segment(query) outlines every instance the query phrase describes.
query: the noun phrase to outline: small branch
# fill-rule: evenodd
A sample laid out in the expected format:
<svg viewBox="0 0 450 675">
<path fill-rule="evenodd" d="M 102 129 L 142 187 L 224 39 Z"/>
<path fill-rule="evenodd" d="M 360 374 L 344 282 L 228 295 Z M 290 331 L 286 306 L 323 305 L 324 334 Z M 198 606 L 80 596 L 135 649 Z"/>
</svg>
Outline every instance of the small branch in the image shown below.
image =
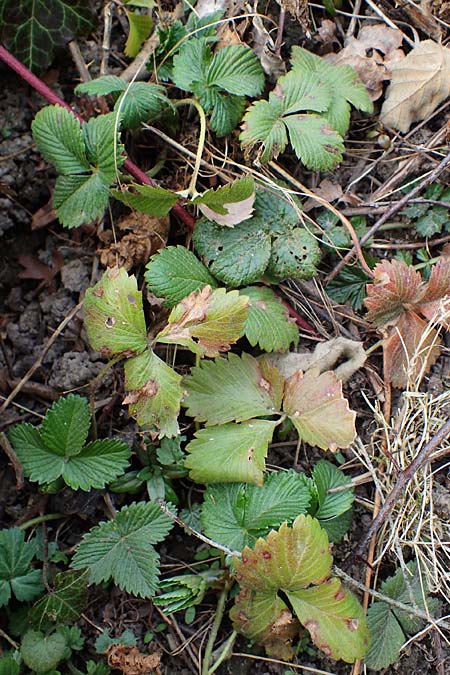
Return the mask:
<svg viewBox="0 0 450 675">
<path fill-rule="evenodd" d="M 39 78 L 35 75 L 6 49 L 0 44 L 0 59 L 20 76 L 23 80 L 29 84 L 42 96 L 50 103 L 55 105 L 59 105 L 72 113 L 82 122 L 84 122 L 83 118 L 66 103 Z M 142 184 L 151 186 L 155 184 L 143 171 L 130 160 L 126 159 L 124 167 L 134 178 Z M 192 230 L 195 224 L 195 219 L 186 210 L 181 204 L 176 204 L 172 209 L 173 214 L 179 218 L 188 228 Z"/>
<path fill-rule="evenodd" d="M 80 76 L 82 82 L 87 82 L 92 80 L 92 78 L 84 60 L 82 55 L 77 40 L 71 40 L 68 44 L 69 49 L 71 53 L 72 58 L 76 66 Z"/>
<path fill-rule="evenodd" d="M 367 242 L 380 228 L 384 223 L 401 210 L 426 187 L 437 180 L 437 179 L 447 168 L 450 164 L 450 152 L 439 164 L 408 193 L 402 198 L 385 211 L 369 230 L 363 235 L 359 241 L 360 246 Z M 357 252 L 357 247 L 354 246 L 341 260 L 336 266 L 334 270 L 329 274 L 326 280 L 328 283 L 337 276 L 342 269 L 351 259 Z"/>
<path fill-rule="evenodd" d="M 106 75 L 108 72 L 108 65 L 110 50 L 110 45 L 112 22 L 112 8 L 113 2 L 107 1 L 104 6 L 103 11 L 104 26 L 102 46 L 102 51 L 103 53 L 100 68 L 100 75 Z"/>
<path fill-rule="evenodd" d="M 194 198 L 197 196 L 196 185 L 200 169 L 206 136 L 206 118 L 204 110 L 200 103 L 196 100 L 192 98 L 188 98 L 179 100 L 174 103 L 175 108 L 185 105 L 191 105 L 195 107 L 199 115 L 200 123 L 200 131 L 198 143 L 195 163 L 192 176 L 187 190 L 181 193 L 180 194 L 185 198 Z"/>
<path fill-rule="evenodd" d="M 431 454 L 450 434 L 450 418 L 433 437 L 423 447 L 406 469 L 402 471 L 398 474 L 397 481 L 392 490 L 387 497 L 377 516 L 372 522 L 367 533 L 356 549 L 355 556 L 362 557 L 368 543 L 392 510 L 398 498 L 404 491 L 408 483 L 414 475 L 428 460 Z"/>
<path fill-rule="evenodd" d="M 23 489 L 24 484 L 24 480 L 23 469 L 22 465 L 18 459 L 5 433 L 1 432 L 0 435 L 0 446 L 3 450 L 12 464 L 16 478 L 16 489 L 19 491 Z"/>
</svg>

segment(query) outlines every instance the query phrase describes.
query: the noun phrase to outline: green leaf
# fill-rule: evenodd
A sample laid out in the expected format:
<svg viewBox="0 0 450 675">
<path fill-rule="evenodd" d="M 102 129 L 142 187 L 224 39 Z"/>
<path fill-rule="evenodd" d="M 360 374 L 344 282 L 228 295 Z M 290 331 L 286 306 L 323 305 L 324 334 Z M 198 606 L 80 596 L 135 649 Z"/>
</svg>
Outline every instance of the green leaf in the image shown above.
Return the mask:
<svg viewBox="0 0 450 675">
<path fill-rule="evenodd" d="M 198 87 L 204 88 L 206 84 L 206 75 L 207 69 L 213 58 L 211 49 L 208 44 L 206 38 L 192 38 L 183 44 L 178 53 L 173 60 L 172 80 L 177 87 L 182 90 L 191 91 L 194 84 Z"/>
<path fill-rule="evenodd" d="M 269 287 L 247 287 L 239 291 L 251 299 L 248 317 L 246 323 L 245 334 L 252 347 L 257 345 L 266 352 L 279 351 L 287 351 L 292 343 L 297 347 L 299 336 L 298 328 L 294 320 L 290 319 L 288 311 L 281 301 Z"/>
<path fill-rule="evenodd" d="M 332 463 L 325 460 L 320 460 L 315 464 L 312 475 L 315 486 L 317 495 L 318 507 L 313 516 L 319 520 L 323 527 L 323 521 L 331 520 L 341 515 L 347 511 L 352 507 L 354 499 L 354 493 L 351 480 L 336 467 Z M 348 489 L 335 492 L 328 491 L 348 486 Z"/>
<path fill-rule="evenodd" d="M 272 530 L 265 539 L 258 539 L 253 549 L 245 547 L 242 552 L 242 560 L 233 560 L 240 585 L 248 589 L 267 593 L 273 590 L 295 591 L 306 588 L 311 584 L 320 584 L 329 577 L 331 571 L 332 557 L 329 551 L 328 537 L 317 520 L 308 515 L 301 514 L 295 520 L 291 528 L 284 522 L 278 531 Z"/>
<path fill-rule="evenodd" d="M 155 341 L 168 344 L 178 344 L 186 347 L 196 354 L 207 356 L 216 356 L 222 351 L 227 351 L 244 333 L 248 310 L 248 299 L 235 291 L 227 292 L 224 288 L 212 289 L 209 285 L 189 295 L 173 308 L 168 318 L 168 325 L 156 336 Z"/>
<path fill-rule="evenodd" d="M 87 156 L 89 163 L 97 168 L 99 176 L 107 187 L 116 179 L 117 169 L 125 162 L 125 157 L 121 155 L 123 148 L 119 141 L 117 126 L 117 116 L 114 112 L 107 114 L 92 118 L 86 123 L 82 127 Z M 115 131 L 116 133 L 116 144 L 114 139 Z M 97 175 L 94 170 L 93 175 Z"/>
<path fill-rule="evenodd" d="M 33 138 L 39 150 L 46 161 L 54 164 L 60 174 L 64 175 L 79 174 L 84 174 L 89 171 L 89 163 L 86 156 L 83 133 L 80 122 L 73 113 L 57 105 L 43 107 L 36 115 L 32 123 Z"/>
<path fill-rule="evenodd" d="M 127 86 L 129 87 L 119 97 L 114 107 L 114 112 L 119 113 L 122 124 L 125 128 L 136 129 L 144 122 L 148 122 L 156 118 L 165 110 L 173 106 L 172 105 L 166 94 L 166 90 L 162 86 L 146 82 L 135 82 Z"/>
<path fill-rule="evenodd" d="M 147 350 L 140 355 L 126 361 L 125 366 L 125 386 L 129 392 L 124 402 L 130 405 L 130 415 L 136 418 L 139 425 L 150 432 L 157 432 L 160 436 L 175 436 L 179 435 L 178 418 L 183 391 L 181 387 L 181 377 L 152 351 Z"/>
<path fill-rule="evenodd" d="M 58 631 L 48 635 L 38 631 L 27 631 L 22 639 L 20 651 L 24 663 L 33 671 L 39 673 L 46 673 L 54 670 L 61 661 L 66 658 L 67 643 L 66 639 L 62 633 Z"/>
<path fill-rule="evenodd" d="M 105 630 L 95 639 L 95 649 L 97 653 L 102 654 L 106 653 L 107 649 L 112 645 L 137 646 L 137 640 L 132 630 L 126 628 L 121 635 L 117 635 L 111 638 Z"/>
<path fill-rule="evenodd" d="M 76 36 L 88 33 L 95 25 L 95 16 L 89 4 L 84 0 L 2 0 L 0 7 L 0 39 L 14 54 L 21 62 L 35 72 L 45 70 L 51 63 L 56 48 L 64 46 Z"/>
<path fill-rule="evenodd" d="M 192 202 L 199 206 L 200 210 L 206 217 L 222 226 L 233 226 L 251 217 L 255 197 L 254 186 L 254 179 L 250 176 L 246 176 L 227 185 L 219 187 L 215 190 L 211 189 L 196 197 Z"/>
<path fill-rule="evenodd" d="M 69 394 L 55 402 L 47 412 L 41 426 L 41 437 L 45 445 L 56 454 L 62 457 L 78 454 L 85 442 L 88 434 L 91 422 L 91 413 L 87 399 L 74 394 Z"/>
<path fill-rule="evenodd" d="M 76 86 L 75 90 L 74 90 L 77 95 L 87 94 L 93 96 L 104 96 L 113 93 L 121 93 L 127 89 L 127 83 L 118 76 L 110 75 L 105 75 L 87 82 L 84 82 Z"/>
<path fill-rule="evenodd" d="M 400 654 L 400 650 L 406 639 L 402 629 L 394 614 L 386 603 L 380 602 L 375 602 L 369 608 L 367 614 L 368 625 L 371 637 L 371 642 L 369 650 L 364 659 L 366 666 L 375 670 L 382 670 L 397 662 Z"/>
<path fill-rule="evenodd" d="M 244 98 L 223 92 L 215 88 L 210 88 L 203 93 L 200 97 L 200 102 L 206 111 L 210 116 L 210 125 L 212 130 L 220 137 L 231 134 L 241 119 L 245 108 L 246 103 Z"/>
<path fill-rule="evenodd" d="M 354 596 L 342 586 L 341 582 L 334 577 L 317 586 L 286 592 L 295 613 L 301 622 L 309 632 L 313 643 L 327 655 L 335 659 L 341 659 L 348 663 L 352 663 L 366 654 L 369 642 L 369 634 L 364 615 L 364 610 Z"/>
<path fill-rule="evenodd" d="M 253 420 L 237 424 L 232 423 L 199 430 L 195 434 L 195 438 L 185 447 L 189 454 L 184 464 L 190 471 L 190 478 L 197 482 L 209 483 L 224 482 L 239 482 L 252 483 L 259 485 L 263 485 L 263 472 L 265 468 L 265 459 L 268 449 L 268 445 L 272 438 L 276 423 L 264 420 Z"/>
<path fill-rule="evenodd" d="M 366 295 L 366 285 L 370 280 L 361 268 L 356 266 L 353 267 L 345 266 L 339 275 L 329 283 L 326 290 L 328 295 L 339 304 L 344 304 L 347 302 L 357 311 L 361 309 Z"/>
<path fill-rule="evenodd" d="M 89 491 L 93 488 L 102 489 L 108 483 L 114 480 L 123 473 L 128 464 L 130 453 L 129 447 L 125 442 L 114 439 L 101 439 L 88 444 L 76 455 L 64 459 L 65 463 L 61 474 L 65 482 L 74 489 Z"/>
<path fill-rule="evenodd" d="M 43 591 L 42 575 L 41 570 L 35 570 L 30 566 L 36 551 L 36 541 L 25 542 L 24 532 L 18 528 L 0 530 L 0 606 L 6 605 L 13 594 L 20 602 L 32 600 Z"/>
<path fill-rule="evenodd" d="M 284 118 L 284 122 L 288 130 L 290 142 L 297 156 L 307 168 L 320 171 L 330 170 L 338 164 L 342 159 L 344 148 L 343 138 L 322 116 L 310 114 L 296 114 Z"/>
<path fill-rule="evenodd" d="M 0 675 L 19 675 L 20 671 L 20 665 L 19 661 L 15 660 L 14 656 L 5 656 L 0 657 Z"/>
<path fill-rule="evenodd" d="M 256 56 L 251 49 L 243 45 L 229 45 L 220 49 L 216 52 L 208 69 L 206 81 L 208 86 L 216 86 L 232 94 L 240 96 L 255 96 L 261 93 L 264 86 L 264 74 L 260 64 Z"/>
<path fill-rule="evenodd" d="M 53 197 L 53 205 L 57 212 L 58 218 L 63 226 L 69 228 L 78 227 L 83 224 L 91 222 L 102 217 L 108 204 L 109 196 L 108 186 L 104 181 L 99 173 L 93 173 L 86 176 L 77 175 L 67 176 L 58 176 Z"/>
<path fill-rule="evenodd" d="M 129 356 L 142 352 L 147 346 L 146 329 L 142 303 L 142 293 L 138 290 L 135 276 L 129 276 L 124 268 L 111 268 L 106 271 L 99 282 L 92 288 L 87 289 L 84 302 L 85 317 L 84 324 L 92 347 L 108 356 L 112 356 L 121 354 Z"/>
<path fill-rule="evenodd" d="M 131 208 L 155 217 L 162 217 L 168 214 L 171 209 L 179 200 L 179 196 L 173 192 L 157 186 L 142 186 L 135 184 L 129 186 L 136 192 L 115 189 L 111 189 L 110 194 Z"/>
<path fill-rule="evenodd" d="M 153 255 L 146 267 L 145 278 L 151 292 L 157 296 L 165 299 L 163 305 L 172 308 L 192 292 L 200 290 L 207 285 L 215 288 L 217 283 L 208 270 L 198 259 L 194 254 L 183 246 L 170 246 L 159 250 L 157 254 Z"/>
<path fill-rule="evenodd" d="M 267 266 L 271 251 L 271 236 L 260 219 L 254 217 L 233 228 L 224 228 L 209 220 L 203 218 L 198 221 L 194 230 L 193 239 L 194 248 L 204 261 L 213 275 L 228 286 L 233 287 L 240 286 L 260 280 Z"/>
<path fill-rule="evenodd" d="M 138 54 L 143 42 L 149 37 L 153 26 L 153 21 L 150 15 L 142 14 L 127 11 L 126 13 L 129 23 L 129 31 L 124 50 L 124 54 L 129 57 L 134 58 Z"/>
<path fill-rule="evenodd" d="M 140 502 L 124 507 L 118 512 L 114 520 L 103 522 L 89 531 L 83 538 L 72 561 L 72 568 L 77 569 L 89 568 L 91 582 L 98 583 L 112 579 L 119 588 L 139 597 L 151 597 L 158 588 L 158 567 L 159 557 L 152 545 L 162 541 L 173 527 L 173 521 L 163 513 L 157 504 Z"/>
<path fill-rule="evenodd" d="M 108 439 L 93 442 L 83 447 L 90 423 L 90 415 L 87 401 L 75 395 L 70 395 L 65 399 L 61 399 L 52 405 L 45 417 L 40 432 L 30 424 L 24 423 L 12 428 L 9 435 L 17 455 L 23 466 L 25 474 L 33 481 L 37 481 L 41 484 L 51 482 L 60 477 L 74 489 L 89 491 L 92 487 L 103 488 L 107 482 L 116 478 L 121 474 L 128 463 L 129 448 L 123 441 Z"/>
<path fill-rule="evenodd" d="M 354 440 L 356 435 L 355 424 L 355 413 L 350 410 L 347 401 L 342 395 L 342 384 L 331 370 L 320 374 L 317 368 L 313 368 L 303 373 L 299 370 L 286 381 L 285 394 L 283 408 L 293 423 L 301 439 L 311 445 L 334 451 L 338 448 L 348 447 Z"/>
<path fill-rule="evenodd" d="M 213 540 L 232 549 L 240 551 L 246 546 L 254 546 L 258 537 L 266 536 L 271 529 L 278 528 L 285 521 L 291 522 L 301 513 L 305 513 L 309 507 L 310 495 L 305 476 L 291 470 L 266 476 L 262 487 L 237 483 L 212 485 L 205 492 L 201 515 L 204 534 Z"/>
<path fill-rule="evenodd" d="M 287 130 L 282 118 L 283 112 L 283 103 L 277 98 L 273 98 L 271 93 L 269 101 L 260 100 L 253 103 L 248 109 L 243 119 L 242 131 L 239 137 L 241 144 L 243 148 L 252 148 L 255 144 L 260 143 L 262 147 L 259 158 L 262 163 L 268 162 L 271 158 L 276 157 L 284 151 L 288 142 Z"/>
<path fill-rule="evenodd" d="M 294 228 L 273 239 L 271 255 L 267 268 L 267 274 L 276 279 L 280 280 L 290 277 L 296 279 L 309 279 L 317 274 L 317 266 L 320 260 L 320 249 L 314 236 L 306 230 L 299 228 Z"/>
<path fill-rule="evenodd" d="M 231 353 L 225 358 L 217 358 L 213 361 L 205 361 L 191 370 L 191 374 L 184 379 L 185 396 L 183 405 L 187 407 L 187 414 L 208 425 L 223 424 L 228 422 L 249 420 L 254 417 L 272 415 L 280 410 L 283 387 L 283 381 L 277 370 L 262 360 L 257 360 L 251 355 L 244 353 L 240 356 Z"/>
<path fill-rule="evenodd" d="M 442 232 L 443 225 L 450 221 L 449 211 L 446 207 L 434 206 L 433 208 L 429 209 L 425 215 L 419 217 L 415 223 L 415 228 L 417 232 L 425 237 L 429 237 Z"/>
<path fill-rule="evenodd" d="M 40 628 L 42 623 L 48 620 L 58 624 L 71 623 L 77 622 L 87 603 L 87 586 L 88 584 L 87 573 L 84 569 L 83 571 L 67 571 L 59 573 L 55 576 L 54 588 L 50 591 L 34 605 L 30 611 L 30 618 L 34 625 Z"/>
</svg>

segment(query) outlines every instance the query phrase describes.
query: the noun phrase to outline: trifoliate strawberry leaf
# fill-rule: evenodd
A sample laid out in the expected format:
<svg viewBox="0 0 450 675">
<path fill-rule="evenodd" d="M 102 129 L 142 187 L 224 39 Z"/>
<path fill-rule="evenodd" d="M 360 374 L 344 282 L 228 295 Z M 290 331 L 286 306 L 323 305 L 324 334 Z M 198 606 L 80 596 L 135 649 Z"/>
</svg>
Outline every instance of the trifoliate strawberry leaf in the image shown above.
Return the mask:
<svg viewBox="0 0 450 675">
<path fill-rule="evenodd" d="M 263 275 L 269 261 L 271 252 L 271 237 L 262 220 L 254 217 L 233 228 L 224 228 L 206 218 L 202 218 L 198 221 L 194 230 L 193 241 L 195 250 L 204 261 L 213 275 L 228 286 L 235 287 L 259 281 Z"/>
<path fill-rule="evenodd" d="M 266 476 L 262 487 L 237 483 L 212 485 L 205 492 L 201 516 L 204 533 L 213 540 L 232 549 L 240 551 L 246 546 L 254 546 L 258 538 L 267 535 L 270 529 L 278 528 L 285 521 L 291 522 L 301 513 L 305 513 L 308 509 L 311 497 L 305 476 L 292 470 Z"/>
<path fill-rule="evenodd" d="M 303 373 L 299 370 L 286 381 L 283 408 L 295 427 L 301 439 L 311 445 L 334 451 L 338 448 L 346 448 L 353 442 L 356 436 L 355 423 L 355 413 L 349 409 L 348 401 L 342 396 L 342 384 L 331 370 L 320 374 L 318 369 L 314 368 Z"/>
<path fill-rule="evenodd" d="M 153 26 L 153 21 L 150 15 L 146 14 L 140 14 L 136 12 L 130 12 L 126 11 L 126 15 L 129 23 L 129 33 L 125 45 L 124 54 L 129 57 L 134 58 L 139 52 L 143 42 L 149 37 Z"/>
<path fill-rule="evenodd" d="M 403 313 L 405 304 L 411 305 L 420 301 L 424 291 L 421 275 L 411 266 L 402 261 L 394 260 L 383 260 L 374 267 L 374 283 L 367 284 L 367 298 L 364 303 L 368 310 L 367 320 L 377 326 L 381 326 L 397 319 Z"/>
<path fill-rule="evenodd" d="M 288 311 L 281 301 L 270 288 L 253 286 L 241 289 L 240 293 L 250 298 L 249 314 L 246 323 L 245 334 L 252 347 L 257 345 L 266 352 L 279 351 L 287 351 L 291 344 L 298 345 L 299 333 L 295 320 L 290 319 Z"/>
<path fill-rule="evenodd" d="M 90 421 L 88 402 L 75 395 L 70 395 L 65 399 L 61 399 L 52 406 L 45 417 L 40 431 L 28 423 L 23 423 L 11 429 L 9 435 L 17 455 L 23 466 L 25 474 L 33 481 L 37 481 L 41 484 L 50 482 L 60 477 L 72 488 L 88 491 L 92 488 L 103 488 L 106 483 L 113 480 L 122 473 L 128 462 L 130 452 L 128 446 L 122 441 L 110 439 L 100 440 L 84 445 Z"/>
<path fill-rule="evenodd" d="M 332 556 L 329 552 L 328 538 L 318 521 L 310 516 L 301 514 L 295 520 L 291 528 L 284 522 L 278 531 L 271 531 L 265 539 L 258 539 L 253 549 L 245 547 L 242 552 L 242 560 L 234 559 L 234 564 L 240 586 L 256 591 L 267 592 L 282 590 L 286 592 L 304 589 L 313 584 L 320 584 L 329 577 L 331 572 Z"/>
<path fill-rule="evenodd" d="M 67 571 L 59 573 L 55 576 L 54 584 L 54 588 L 47 593 L 44 597 L 37 601 L 30 611 L 29 616 L 34 626 L 40 629 L 47 620 L 59 624 L 70 623 L 75 623 L 81 615 L 87 603 L 87 597 L 88 575 L 86 570 L 81 571 Z"/>
<path fill-rule="evenodd" d="M 158 567 L 159 557 L 152 545 L 162 541 L 173 526 L 173 520 L 163 513 L 156 503 L 146 502 L 132 504 L 121 509 L 113 520 L 100 523 L 86 534 L 79 545 L 72 561 L 72 568 L 77 569 L 88 568 L 91 582 L 98 583 L 112 579 L 119 588 L 139 597 L 151 597 L 158 588 Z"/>
<path fill-rule="evenodd" d="M 203 215 L 222 226 L 233 226 L 248 219 L 252 215 L 255 196 L 254 185 L 254 179 L 250 176 L 235 180 L 234 182 L 216 189 L 211 189 L 196 197 L 192 202 L 198 206 Z"/>
<path fill-rule="evenodd" d="M 225 358 L 217 358 L 213 361 L 205 361 L 191 370 L 191 374 L 184 379 L 185 398 L 183 402 L 189 416 L 195 417 L 196 421 L 206 422 L 208 426 L 235 421 L 244 421 L 259 416 L 273 415 L 280 410 L 284 382 L 278 371 L 263 359 L 258 360 L 243 352 L 241 356 L 231 353 Z"/>
<path fill-rule="evenodd" d="M 285 661 L 294 658 L 294 651 L 292 647 L 293 640 L 299 635 L 300 625 L 297 619 L 291 613 L 285 602 L 274 592 L 256 592 L 243 587 L 236 598 L 235 603 L 230 612 L 230 617 L 233 623 L 233 628 L 253 642 L 264 645 L 267 655 Z"/>
<path fill-rule="evenodd" d="M 110 194 L 131 208 L 149 215 L 157 217 L 162 217 L 168 214 L 171 209 L 179 200 L 179 196 L 173 192 L 157 186 L 141 186 L 133 183 L 130 187 L 135 191 L 125 190 L 111 189 Z"/>
<path fill-rule="evenodd" d="M 293 46 L 291 59 L 292 71 L 303 78 L 311 76 L 328 87 L 332 97 L 325 115 L 334 129 L 343 136 L 349 127 L 350 114 L 350 103 L 359 110 L 369 113 L 373 111 L 373 104 L 367 91 L 355 70 L 347 65 L 333 65 L 324 59 L 300 47 Z"/>
<path fill-rule="evenodd" d="M 217 283 L 206 267 L 202 264 L 194 254 L 183 246 L 170 246 L 160 250 L 151 257 L 146 269 L 145 278 L 150 291 L 159 298 L 164 298 L 164 306 L 172 308 L 192 292 L 197 291 L 208 285 L 213 288 L 217 287 Z"/>
<path fill-rule="evenodd" d="M 244 334 L 249 302 L 245 296 L 240 296 L 237 291 L 227 292 L 224 288 L 212 289 L 209 285 L 189 295 L 173 308 L 168 318 L 168 325 L 156 337 L 154 341 L 169 344 L 178 344 L 186 347 L 196 354 L 208 356 L 216 356 L 222 351 L 226 351 Z"/>
<path fill-rule="evenodd" d="M 369 607 L 367 614 L 367 619 L 371 637 L 370 647 L 364 659 L 366 666 L 374 670 L 382 670 L 397 662 L 400 654 L 400 650 L 406 639 L 405 635 L 399 623 L 394 614 L 386 603 L 376 602 Z"/>
<path fill-rule="evenodd" d="M 271 255 L 269 261 L 266 272 L 268 276 L 278 280 L 282 280 L 289 277 L 297 279 L 311 279 L 317 272 L 317 266 L 320 260 L 320 249 L 315 237 L 305 230 L 300 228 L 295 228 L 273 238 Z"/>
<path fill-rule="evenodd" d="M 130 415 L 136 418 L 139 425 L 147 431 L 157 432 L 161 436 L 175 436 L 179 435 L 178 421 L 177 421 L 180 409 L 180 403 L 183 393 L 181 385 L 181 377 L 152 351 L 147 350 L 140 355 L 126 361 L 125 366 L 125 384 L 128 394 L 123 403 L 129 403 Z"/>
<path fill-rule="evenodd" d="M 33 137 L 41 153 L 46 161 L 54 164 L 59 173 L 63 175 L 82 174 L 89 172 L 89 163 L 86 156 L 83 133 L 80 122 L 71 112 L 60 106 L 54 105 L 42 108 L 36 115 L 32 123 Z"/>
<path fill-rule="evenodd" d="M 110 268 L 103 275 L 100 281 L 92 288 L 87 289 L 84 303 L 85 317 L 84 324 L 92 347 L 108 356 L 112 356 L 121 354 L 129 356 L 142 352 L 147 346 L 146 329 L 142 303 L 142 293 L 138 290 L 135 276 L 129 276 L 124 268 Z"/>
<path fill-rule="evenodd" d="M 82 126 L 72 113 L 58 106 L 48 106 L 39 112 L 33 123 L 33 134 L 38 147 L 48 161 L 53 162 L 62 175 L 57 178 L 53 200 L 59 220 L 66 227 L 76 227 L 86 222 L 90 222 L 102 216 L 108 202 L 110 184 L 115 180 L 117 170 L 123 163 L 125 158 L 121 154 L 123 147 L 114 136 L 116 130 L 114 113 L 94 118 Z"/>
<path fill-rule="evenodd" d="M 313 643 L 327 655 L 335 659 L 341 659 L 348 663 L 352 663 L 366 654 L 369 643 L 369 634 L 362 606 L 352 594 L 342 586 L 340 580 L 332 578 L 317 586 L 293 591 L 285 591 L 297 617 L 309 632 Z"/>
<path fill-rule="evenodd" d="M 185 447 L 189 455 L 184 464 L 189 470 L 189 477 L 196 482 L 210 483 L 241 482 L 262 485 L 268 446 L 272 438 L 276 423 L 264 420 L 253 420 L 237 424 L 231 423 L 199 430 L 195 434 L 195 438 Z"/>
<path fill-rule="evenodd" d="M 343 138 L 323 116 L 310 114 L 297 114 L 288 116 L 283 119 L 288 131 L 290 142 L 297 156 L 307 168 L 320 171 L 330 170 L 338 164 L 342 159 L 344 148 Z"/>
<path fill-rule="evenodd" d="M 264 86 L 264 74 L 260 64 L 256 56 L 251 49 L 243 45 L 229 45 L 217 51 L 214 55 L 207 72 L 206 83 L 208 87 L 217 87 L 230 93 L 239 96 L 248 96 L 252 97 L 258 95 L 262 90 Z"/>
<path fill-rule="evenodd" d="M 93 96 L 104 96 L 110 94 L 117 94 L 121 93 L 127 89 L 127 82 L 115 75 L 106 75 L 77 85 L 74 91 L 78 95 L 85 94 Z"/>
<path fill-rule="evenodd" d="M 186 41 L 181 47 L 173 60 L 172 80 L 178 88 L 186 91 L 193 91 L 193 85 L 201 89 L 206 87 L 206 74 L 213 57 L 211 49 L 206 38 L 199 38 L 195 37 Z"/>
<path fill-rule="evenodd" d="M 0 4 L 0 41 L 6 45 L 22 63 L 35 72 L 45 70 L 50 64 L 53 58 L 55 49 L 64 46 L 76 36 L 88 33 L 95 25 L 95 16 L 89 4 L 83 0 L 3 0 Z"/>
<path fill-rule="evenodd" d="M 0 606 L 5 606 L 13 595 L 20 601 L 30 601 L 42 592 L 43 587 L 41 570 L 35 570 L 30 566 L 36 552 L 36 539 L 26 542 L 24 532 L 18 528 L 0 530 Z"/>
<path fill-rule="evenodd" d="M 55 402 L 47 412 L 42 423 L 40 433 L 42 439 L 47 447 L 62 456 L 67 453 L 75 454 L 79 452 L 85 443 L 89 430 L 91 422 L 91 414 L 88 401 L 84 398 L 73 394 L 69 394 Z"/>
</svg>

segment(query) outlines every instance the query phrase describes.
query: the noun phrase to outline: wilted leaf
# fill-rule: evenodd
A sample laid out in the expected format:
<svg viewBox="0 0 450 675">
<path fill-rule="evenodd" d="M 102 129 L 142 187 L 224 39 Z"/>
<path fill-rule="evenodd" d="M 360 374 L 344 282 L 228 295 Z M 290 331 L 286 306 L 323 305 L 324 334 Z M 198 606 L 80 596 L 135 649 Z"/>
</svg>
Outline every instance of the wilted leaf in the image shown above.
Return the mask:
<svg viewBox="0 0 450 675">
<path fill-rule="evenodd" d="M 40 629 L 42 624 L 47 620 L 60 624 L 69 623 L 74 623 L 78 620 L 86 605 L 87 601 L 87 594 L 88 578 L 86 570 L 80 571 L 69 571 L 58 573 L 55 578 L 54 588 L 50 591 L 34 605 L 30 611 L 30 617 L 34 625 Z"/>
<path fill-rule="evenodd" d="M 185 461 L 185 465 L 190 471 L 190 478 L 196 482 L 209 483 L 242 482 L 262 485 L 268 446 L 272 438 L 276 423 L 264 420 L 253 420 L 239 424 L 231 423 L 199 430 L 195 434 L 195 438 L 185 448 L 190 453 Z"/>
<path fill-rule="evenodd" d="M 136 277 L 128 275 L 124 268 L 111 268 L 104 273 L 101 280 L 92 288 L 87 289 L 84 302 L 85 318 L 84 323 L 92 347 L 108 356 L 121 354 L 128 356 L 142 352 L 147 346 L 145 319 L 142 304 L 142 294 L 137 289 Z"/>
<path fill-rule="evenodd" d="M 423 284 L 421 275 L 411 266 L 402 261 L 394 260 L 384 260 L 377 264 L 374 270 L 374 283 L 367 284 L 367 298 L 364 303 L 368 309 L 367 320 L 378 326 L 385 325 L 399 317 L 403 311 L 406 304 L 410 305 L 418 302 L 423 294 Z"/>
<path fill-rule="evenodd" d="M 356 435 L 355 424 L 355 413 L 349 409 L 348 402 L 342 395 L 342 384 L 331 370 L 320 374 L 318 369 L 313 368 L 305 372 L 298 371 L 287 380 L 283 408 L 293 423 L 301 439 L 314 446 L 334 451 L 338 448 L 347 448 L 354 440 Z"/>
<path fill-rule="evenodd" d="M 148 431 L 156 432 L 161 436 L 175 436 L 179 435 L 178 417 L 182 395 L 181 377 L 151 350 L 147 350 L 140 355 L 126 361 L 125 366 L 125 385 L 129 393 L 122 403 L 129 404 L 130 413 L 142 428 Z"/>
<path fill-rule="evenodd" d="M 154 338 L 158 342 L 172 344 L 179 344 L 187 347 L 195 353 L 208 356 L 216 356 L 222 351 L 227 351 L 244 334 L 249 302 L 245 296 L 241 296 L 237 291 L 226 292 L 225 288 L 213 289 L 208 285 L 199 291 L 193 292 L 178 304 L 171 312 L 168 319 L 168 325 Z"/>
<path fill-rule="evenodd" d="M 357 600 L 349 591 L 344 588 L 339 580 L 334 577 L 318 586 L 299 590 L 293 592 L 287 591 L 287 596 L 298 618 L 309 632 L 313 643 L 327 655 L 335 659 L 341 659 L 348 663 L 352 663 L 366 654 L 369 643 L 369 634 L 363 609 Z"/>
<path fill-rule="evenodd" d="M 278 371 L 263 360 L 258 360 L 245 352 L 240 356 L 231 353 L 225 358 L 218 358 L 213 361 L 203 361 L 198 367 L 194 367 L 184 381 L 185 395 L 183 405 L 187 407 L 187 414 L 209 425 L 222 424 L 234 421 L 244 421 L 254 417 L 272 415 L 280 410 L 284 382 Z"/>
<path fill-rule="evenodd" d="M 380 119 L 385 125 L 406 133 L 414 122 L 426 119 L 450 94 L 450 50 L 442 45 L 430 40 L 425 40 L 412 49 L 405 59 L 391 65 L 392 77 L 380 115 Z"/>
<path fill-rule="evenodd" d="M 253 210 L 253 204 L 255 199 L 254 184 L 253 177 L 249 176 L 237 180 L 225 186 L 209 190 L 195 198 L 193 202 L 197 205 L 204 216 L 220 225 L 231 227 L 251 217 Z"/>
</svg>

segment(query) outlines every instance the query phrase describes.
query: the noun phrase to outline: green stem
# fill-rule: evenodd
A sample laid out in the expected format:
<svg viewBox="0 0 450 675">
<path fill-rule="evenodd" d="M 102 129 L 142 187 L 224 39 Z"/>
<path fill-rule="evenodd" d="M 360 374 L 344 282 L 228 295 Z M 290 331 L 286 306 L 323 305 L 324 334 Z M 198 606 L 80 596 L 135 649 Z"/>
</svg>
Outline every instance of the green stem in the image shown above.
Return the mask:
<svg viewBox="0 0 450 675">
<path fill-rule="evenodd" d="M 54 513 L 52 514 L 46 514 L 31 519 L 19 525 L 19 529 L 24 530 L 47 521 L 56 520 L 64 517 L 64 514 L 60 513 Z"/>
<path fill-rule="evenodd" d="M 237 631 L 233 631 L 222 647 L 220 655 L 208 672 L 208 675 L 213 675 L 226 658 L 230 655 L 231 649 L 238 634 Z"/>
<path fill-rule="evenodd" d="M 206 135 L 206 116 L 203 108 L 199 102 L 192 98 L 188 98 L 173 102 L 175 107 L 179 107 L 183 105 L 193 105 L 196 109 L 199 115 L 200 123 L 200 131 L 197 150 L 195 163 L 193 173 L 187 190 L 177 193 L 184 198 L 188 198 L 190 197 L 194 198 L 199 194 L 196 190 L 196 185 L 200 168 L 205 143 Z"/>
<path fill-rule="evenodd" d="M 367 357 L 379 348 L 383 346 L 383 344 L 384 340 L 379 340 L 370 347 L 365 351 Z"/>
<path fill-rule="evenodd" d="M 222 591 L 219 597 L 215 616 L 204 654 L 202 666 L 201 675 L 210 675 L 210 664 L 214 645 L 224 614 L 225 606 L 228 595 L 228 585 L 226 585 Z"/>
</svg>

